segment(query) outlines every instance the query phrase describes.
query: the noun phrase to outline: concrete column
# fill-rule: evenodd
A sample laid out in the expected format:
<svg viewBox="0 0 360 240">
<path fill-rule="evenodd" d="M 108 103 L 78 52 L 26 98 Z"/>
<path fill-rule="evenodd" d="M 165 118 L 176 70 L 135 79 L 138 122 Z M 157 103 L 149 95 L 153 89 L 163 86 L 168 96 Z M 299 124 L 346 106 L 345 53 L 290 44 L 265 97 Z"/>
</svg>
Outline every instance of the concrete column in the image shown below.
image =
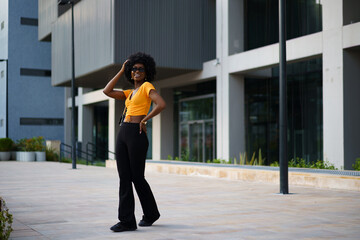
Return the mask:
<svg viewBox="0 0 360 240">
<path fill-rule="evenodd" d="M 116 143 L 116 139 L 119 129 L 119 125 L 118 123 L 124 109 L 124 101 L 119 101 L 111 98 L 110 100 L 109 98 L 109 110 L 108 125 L 109 151 L 114 152 L 115 152 Z M 109 154 L 109 158 L 111 159 L 115 159 L 115 158 L 114 154 Z"/>
<path fill-rule="evenodd" d="M 161 118 L 159 114 L 152 119 L 152 159 L 155 160 L 161 160 Z"/>
<path fill-rule="evenodd" d="M 216 146 L 217 158 L 224 159 L 228 160 L 230 154 L 229 151 L 229 100 L 228 96 L 229 90 L 228 58 L 229 46 L 228 48 L 229 39 L 228 34 L 229 20 L 228 15 L 229 4 L 229 0 L 224 0 L 222 1 L 216 1 L 216 27 L 217 31 L 216 35 L 217 41 L 216 51 L 216 55 L 219 60 L 219 64 L 217 66 L 216 96 L 217 97 L 216 106 L 216 122 L 217 124 L 216 129 L 216 133 L 217 139 Z"/>
<path fill-rule="evenodd" d="M 174 134 L 173 127 L 174 122 L 173 121 L 173 89 L 157 89 L 157 92 L 162 96 L 166 103 L 166 108 L 163 112 L 156 116 L 152 120 L 152 159 L 155 160 L 167 159 L 168 155 L 174 156 L 174 143 L 173 138 Z"/>
<path fill-rule="evenodd" d="M 83 142 L 83 88 L 81 87 L 79 87 L 78 90 L 77 102 L 78 112 L 78 136 L 77 141 L 81 143 Z"/>
<path fill-rule="evenodd" d="M 360 51 L 353 49 L 354 50 L 348 49 L 350 50 L 344 50 L 343 55 L 344 53 L 344 168 L 347 170 L 353 170 L 352 166 L 355 162 L 356 158 L 360 158 L 360 110 L 359 106 L 360 100 L 360 93 L 359 95 L 360 87 Z"/>
<path fill-rule="evenodd" d="M 71 138 L 71 107 L 68 107 L 68 99 L 71 98 L 71 89 L 70 87 L 66 87 L 64 88 L 64 92 L 65 98 L 64 96 L 65 101 L 64 108 L 65 106 L 64 115 L 64 143 L 70 145 L 70 147 L 72 143 Z"/>
<path fill-rule="evenodd" d="M 78 112 L 78 137 L 77 141 L 81 144 L 82 151 L 86 151 L 86 145 L 88 142 L 92 142 L 92 130 L 94 119 L 93 111 L 93 107 L 90 105 L 85 105 L 84 100 L 84 95 L 86 92 L 88 90 L 81 87 L 79 87 L 78 92 L 77 100 Z"/>
<path fill-rule="evenodd" d="M 161 159 L 167 159 L 168 155 L 174 156 L 174 118 L 173 120 L 174 112 L 173 89 L 161 89 L 161 95 L 165 101 L 167 105 L 166 109 L 160 114 L 161 128 L 161 135 L 160 143 Z"/>
<path fill-rule="evenodd" d="M 344 168 L 344 99 L 343 76 L 343 56 L 342 41 L 343 1 L 335 0 L 322 0 L 323 24 L 323 133 L 324 131 L 323 141 L 324 160 L 332 163 L 338 168 Z"/>
</svg>

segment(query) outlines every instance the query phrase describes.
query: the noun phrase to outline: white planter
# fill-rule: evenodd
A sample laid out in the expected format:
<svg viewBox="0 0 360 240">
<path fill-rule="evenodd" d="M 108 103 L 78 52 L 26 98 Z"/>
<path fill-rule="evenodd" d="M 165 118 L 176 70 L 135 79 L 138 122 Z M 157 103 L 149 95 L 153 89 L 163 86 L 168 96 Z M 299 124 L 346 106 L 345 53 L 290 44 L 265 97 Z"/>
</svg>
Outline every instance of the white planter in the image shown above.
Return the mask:
<svg viewBox="0 0 360 240">
<path fill-rule="evenodd" d="M 10 160 L 11 154 L 11 152 L 0 152 L 0 161 L 6 161 Z"/>
<path fill-rule="evenodd" d="M 17 158 L 18 161 L 26 162 L 30 162 L 35 161 L 36 157 L 35 152 L 25 152 L 21 151 L 17 153 L 20 154 L 16 156 L 20 158 Z"/>
<path fill-rule="evenodd" d="M 46 161 L 46 153 L 44 152 L 35 152 L 36 157 L 36 161 L 41 162 Z"/>
</svg>

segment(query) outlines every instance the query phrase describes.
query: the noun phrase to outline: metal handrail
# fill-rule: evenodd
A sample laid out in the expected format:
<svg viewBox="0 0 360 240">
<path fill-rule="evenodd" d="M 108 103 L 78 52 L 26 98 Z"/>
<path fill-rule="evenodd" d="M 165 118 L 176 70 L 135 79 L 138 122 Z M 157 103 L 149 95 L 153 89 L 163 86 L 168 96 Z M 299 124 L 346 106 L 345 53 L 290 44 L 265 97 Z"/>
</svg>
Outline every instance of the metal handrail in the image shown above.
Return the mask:
<svg viewBox="0 0 360 240">
<path fill-rule="evenodd" d="M 69 153 L 71 156 L 72 150 L 72 146 L 70 145 L 68 145 L 64 143 L 60 143 L 60 157 L 59 161 L 60 163 L 63 158 L 64 152 L 67 153 Z M 65 150 L 64 147 L 70 148 L 70 150 Z"/>
<path fill-rule="evenodd" d="M 87 142 L 86 147 L 86 152 L 88 155 L 87 156 L 89 155 L 88 153 L 91 151 L 92 154 L 90 155 L 97 157 L 98 157 L 101 159 L 105 159 L 103 160 L 110 159 L 109 157 L 109 153 L 114 154 L 115 154 L 114 152 L 110 151 L 107 149 L 103 147 L 101 147 L 91 142 Z M 99 157 L 98 154 L 97 150 L 105 150 L 103 151 L 107 152 L 108 156 L 107 157 L 105 156 L 101 156 Z M 91 148 L 88 147 L 90 146 Z M 87 160 L 88 162 L 88 159 Z"/>
<path fill-rule="evenodd" d="M 92 166 L 94 163 L 94 159 L 105 160 L 110 158 L 104 156 L 100 157 L 98 156 L 97 151 L 98 149 L 106 151 L 108 153 L 115 154 L 115 153 L 105 148 L 97 146 L 96 144 L 89 142 L 86 145 L 86 152 L 79 149 L 76 149 L 76 154 L 79 155 L 81 154 L 79 153 L 86 155 L 86 165 L 89 165 L 89 161 L 90 162 Z M 72 146 L 64 143 L 60 143 L 60 158 L 59 163 L 64 157 L 65 152 L 71 156 L 72 152 Z M 91 149 L 88 147 L 91 146 Z"/>
</svg>

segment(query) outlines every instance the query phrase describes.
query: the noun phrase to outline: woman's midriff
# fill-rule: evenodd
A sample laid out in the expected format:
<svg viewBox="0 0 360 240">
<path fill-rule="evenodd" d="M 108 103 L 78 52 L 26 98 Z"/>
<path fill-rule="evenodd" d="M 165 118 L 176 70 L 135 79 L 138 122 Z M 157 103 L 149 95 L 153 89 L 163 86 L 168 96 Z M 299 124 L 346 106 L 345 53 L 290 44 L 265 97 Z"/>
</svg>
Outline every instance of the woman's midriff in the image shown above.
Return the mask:
<svg viewBox="0 0 360 240">
<path fill-rule="evenodd" d="M 145 118 L 146 115 L 142 115 L 138 116 L 126 116 L 126 117 L 124 121 L 124 122 L 135 123 L 140 123 L 143 118 Z"/>
</svg>

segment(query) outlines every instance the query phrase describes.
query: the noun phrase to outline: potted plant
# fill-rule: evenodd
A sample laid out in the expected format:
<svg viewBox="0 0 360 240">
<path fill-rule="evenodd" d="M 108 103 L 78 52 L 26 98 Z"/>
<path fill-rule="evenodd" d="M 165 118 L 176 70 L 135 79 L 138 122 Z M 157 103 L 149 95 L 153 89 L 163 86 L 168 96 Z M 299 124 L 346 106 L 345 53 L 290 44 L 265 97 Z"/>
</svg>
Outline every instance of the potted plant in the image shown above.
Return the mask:
<svg viewBox="0 0 360 240">
<path fill-rule="evenodd" d="M 0 138 L 0 160 L 6 161 L 10 160 L 12 147 L 13 147 L 13 141 L 9 138 Z"/>
<path fill-rule="evenodd" d="M 36 161 L 46 161 L 46 150 L 45 141 L 43 137 L 41 136 L 37 137 L 34 137 L 33 139 L 35 151 L 36 159 Z"/>
<path fill-rule="evenodd" d="M 29 138 L 31 139 L 22 139 L 18 140 L 18 146 L 20 150 L 20 152 L 18 152 L 17 159 L 19 161 L 29 162 L 30 161 L 35 161 L 35 150 L 36 152 L 35 142 L 33 138 Z"/>
</svg>

